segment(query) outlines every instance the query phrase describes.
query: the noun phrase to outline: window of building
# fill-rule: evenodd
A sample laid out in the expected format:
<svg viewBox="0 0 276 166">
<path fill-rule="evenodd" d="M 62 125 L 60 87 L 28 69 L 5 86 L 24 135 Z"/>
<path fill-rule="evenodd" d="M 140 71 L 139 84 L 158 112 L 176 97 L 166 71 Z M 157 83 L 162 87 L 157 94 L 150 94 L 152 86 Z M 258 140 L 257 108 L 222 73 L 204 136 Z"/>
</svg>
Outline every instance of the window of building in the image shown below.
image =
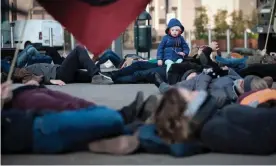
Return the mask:
<svg viewBox="0 0 276 166">
<path fill-rule="evenodd" d="M 177 7 L 172 7 L 172 9 L 171 7 L 172 11 L 177 11 Z"/>
<path fill-rule="evenodd" d="M 35 0 L 33 0 L 33 7 L 40 7 L 40 4 Z"/>
<path fill-rule="evenodd" d="M 166 24 L 166 19 L 162 18 L 159 19 L 159 24 Z"/>
<path fill-rule="evenodd" d="M 17 19 L 17 14 L 14 10 L 12 13 L 12 21 L 18 20 Z M 13 0 L 11 5 L 13 6 L 11 7 L 17 8 L 17 0 Z"/>
<path fill-rule="evenodd" d="M 45 12 L 42 10 L 33 10 L 33 14 L 40 15 L 41 15 Z"/>
</svg>

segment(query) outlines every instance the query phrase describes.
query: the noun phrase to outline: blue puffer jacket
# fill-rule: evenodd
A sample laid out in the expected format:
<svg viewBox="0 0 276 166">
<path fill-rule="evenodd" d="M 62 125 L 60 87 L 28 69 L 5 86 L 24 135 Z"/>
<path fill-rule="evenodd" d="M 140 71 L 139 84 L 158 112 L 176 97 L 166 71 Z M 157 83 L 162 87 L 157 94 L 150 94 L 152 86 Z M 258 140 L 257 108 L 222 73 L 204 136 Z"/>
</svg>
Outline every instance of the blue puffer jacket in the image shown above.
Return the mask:
<svg viewBox="0 0 276 166">
<path fill-rule="evenodd" d="M 177 52 L 183 52 L 188 56 L 190 50 L 184 38 L 180 35 L 177 37 L 173 37 L 169 35 L 169 30 L 171 27 L 178 26 L 181 28 L 183 34 L 184 30 L 184 28 L 180 21 L 176 19 L 171 19 L 165 32 L 166 32 L 167 35 L 164 36 L 161 42 L 158 47 L 157 54 L 157 58 L 158 60 L 162 60 L 164 61 L 170 59 L 168 60 L 176 61 L 177 59 L 181 59 L 184 57 L 182 56 L 177 54 Z"/>
</svg>

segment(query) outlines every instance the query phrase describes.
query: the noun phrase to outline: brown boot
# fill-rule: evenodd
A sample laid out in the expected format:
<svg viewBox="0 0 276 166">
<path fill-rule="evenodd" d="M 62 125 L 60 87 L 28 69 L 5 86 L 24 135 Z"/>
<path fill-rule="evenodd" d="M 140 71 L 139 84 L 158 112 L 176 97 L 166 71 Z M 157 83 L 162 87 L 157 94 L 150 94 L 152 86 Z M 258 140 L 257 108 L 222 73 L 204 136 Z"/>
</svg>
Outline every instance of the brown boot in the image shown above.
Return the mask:
<svg viewBox="0 0 276 166">
<path fill-rule="evenodd" d="M 89 144 L 89 149 L 91 152 L 100 153 L 106 153 L 118 155 L 125 155 L 133 153 L 139 146 L 139 142 L 137 136 L 120 136 L 109 139 L 105 139 L 93 142 Z"/>
</svg>

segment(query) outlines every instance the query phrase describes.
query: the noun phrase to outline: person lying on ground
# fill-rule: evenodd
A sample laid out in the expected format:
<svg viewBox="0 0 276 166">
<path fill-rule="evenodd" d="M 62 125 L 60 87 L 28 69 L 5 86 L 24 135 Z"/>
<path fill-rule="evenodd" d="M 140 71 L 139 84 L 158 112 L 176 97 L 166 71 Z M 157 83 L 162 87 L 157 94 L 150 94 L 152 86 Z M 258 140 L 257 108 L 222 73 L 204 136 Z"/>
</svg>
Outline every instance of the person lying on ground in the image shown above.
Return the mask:
<svg viewBox="0 0 276 166">
<path fill-rule="evenodd" d="M 132 135 L 124 135 L 112 138 L 104 139 L 90 143 L 89 147 L 92 151 L 102 153 L 108 153 L 120 155 L 132 154 L 138 151 L 153 153 L 166 153 L 178 157 L 189 156 L 201 153 L 211 152 L 216 152 L 242 154 L 250 154 L 267 155 L 276 152 L 276 121 L 275 123 L 276 114 L 275 110 L 276 106 L 276 90 L 266 89 L 257 91 L 253 91 L 247 94 L 247 98 L 243 95 L 243 99 L 239 100 L 241 104 L 235 104 L 227 105 L 220 109 L 216 98 L 211 94 L 205 91 L 192 91 L 181 88 L 172 88 L 163 95 L 159 105 L 153 115 L 154 119 L 152 124 L 141 125 Z"/>
<path fill-rule="evenodd" d="M 89 150 L 88 145 L 91 141 L 107 137 L 119 135 L 125 132 L 124 126 L 135 121 L 139 121 L 144 115 L 144 111 L 152 109 L 147 103 L 151 102 L 150 97 L 144 102 L 143 92 L 138 92 L 135 100 L 130 104 L 117 111 L 103 106 L 96 105 L 95 103 L 71 96 L 65 93 L 48 89 L 41 85 L 37 86 L 38 82 L 32 80 L 26 83 L 30 85 L 19 87 L 12 91 L 10 82 L 1 83 L 1 100 L 5 102 L 3 110 L 1 112 L 1 127 L 2 131 L 1 138 L 2 141 L 1 152 L 5 154 L 10 153 L 58 153 L 82 150 Z"/>
<path fill-rule="evenodd" d="M 261 77 L 267 77 L 267 76 L 271 77 L 275 80 L 276 80 L 275 69 L 275 64 L 273 63 L 269 63 L 261 64 L 264 59 L 270 59 L 271 56 L 265 54 L 265 50 L 259 51 L 252 56 L 248 56 L 248 58 L 246 59 L 233 59 L 229 61 L 229 58 L 228 60 L 224 59 L 223 62 L 230 61 L 226 63 L 220 63 L 222 59 L 219 55 L 215 50 L 218 49 L 217 43 L 213 41 L 211 46 L 214 48 L 208 47 L 204 48 L 201 55 L 200 54 L 200 59 L 201 65 L 205 66 L 206 67 L 212 67 L 216 69 L 224 64 L 229 67 L 233 67 L 242 77 L 246 77 L 248 75 L 255 75 Z M 249 64 L 248 65 L 248 61 L 250 57 L 261 57 L 261 60 L 256 63 Z M 232 55 L 235 56 L 240 56 L 240 55 L 236 53 Z M 238 52 L 237 50 L 234 52 Z M 246 62 L 247 64 L 243 64 Z M 269 61 L 272 62 L 271 60 Z"/>
<path fill-rule="evenodd" d="M 134 63 L 133 63 L 129 66 L 116 71 L 109 72 L 103 73 L 101 73 L 107 77 L 103 78 L 107 80 L 111 80 L 116 84 L 125 84 L 129 83 L 133 84 L 138 83 L 153 83 L 154 81 L 154 75 L 151 73 L 157 73 L 164 79 L 162 80 L 167 80 L 166 67 L 164 66 L 158 66 L 158 64 L 145 61 L 138 61 Z M 97 77 L 101 77 L 99 76 L 95 76 L 95 81 L 92 82 L 96 82 Z M 102 79 L 99 79 L 99 83 L 101 83 Z"/>
<path fill-rule="evenodd" d="M 12 74 L 16 77 L 15 79 L 16 81 L 20 81 L 25 80 L 24 75 L 20 75 L 22 69 L 24 74 L 27 71 L 32 74 L 38 77 L 42 77 L 41 83 L 47 84 L 64 85 L 67 83 L 72 83 L 76 82 L 85 83 L 91 83 L 92 79 L 92 77 L 100 73 L 100 70 L 99 70 L 91 59 L 86 49 L 80 46 L 77 46 L 74 50 L 69 53 L 69 54 L 62 63 L 61 65 L 41 63 L 33 64 L 29 66 L 27 66 L 21 69 L 16 68 L 14 73 Z M 81 69 L 85 69 L 88 71 L 79 70 Z"/>
<path fill-rule="evenodd" d="M 268 88 L 267 82 L 263 79 L 259 77 L 251 75 L 245 77 L 244 79 L 238 75 L 235 71 L 231 69 L 226 68 L 224 69 L 228 74 L 221 77 L 217 77 L 217 75 L 214 71 L 210 70 L 204 70 L 202 73 L 198 74 L 194 71 L 189 71 L 185 74 L 182 82 L 177 83 L 174 87 L 179 87 L 185 88 L 191 90 L 203 90 L 213 93 L 218 92 L 217 89 L 222 89 L 221 94 L 218 94 L 218 102 L 223 98 L 228 101 L 229 104 L 235 102 L 240 95 L 246 92 L 253 90 L 263 89 Z M 164 93 L 173 87 L 163 82 L 158 86 L 161 93 Z M 156 74 L 157 79 L 161 80 L 162 79 L 157 77 L 159 76 Z"/>
</svg>

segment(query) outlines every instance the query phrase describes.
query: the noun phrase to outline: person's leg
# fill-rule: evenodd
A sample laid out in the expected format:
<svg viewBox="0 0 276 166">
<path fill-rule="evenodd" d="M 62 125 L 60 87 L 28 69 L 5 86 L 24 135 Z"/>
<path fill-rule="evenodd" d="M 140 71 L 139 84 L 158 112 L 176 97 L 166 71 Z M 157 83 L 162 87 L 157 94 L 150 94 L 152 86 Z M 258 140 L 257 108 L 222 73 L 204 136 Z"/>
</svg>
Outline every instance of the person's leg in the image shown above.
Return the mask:
<svg viewBox="0 0 276 166">
<path fill-rule="evenodd" d="M 163 80 L 167 80 L 166 77 L 166 68 L 164 67 L 155 67 L 150 69 L 141 71 L 137 71 L 132 74 L 127 76 L 119 77 L 117 79 L 113 80 L 115 84 L 116 83 L 118 84 L 131 83 L 155 83 L 155 80 L 154 73 L 158 73 L 162 78 Z"/>
<path fill-rule="evenodd" d="M 176 59 L 178 60 L 174 63 L 182 63 L 183 61 L 183 59 Z"/>
<path fill-rule="evenodd" d="M 46 55 L 50 56 L 50 58 L 51 56 L 54 64 L 59 64 L 61 65 L 64 60 L 65 60 L 65 58 L 60 56 L 60 55 L 56 49 L 52 47 L 48 47 L 47 49 L 46 47 Z"/>
<path fill-rule="evenodd" d="M 122 133 L 124 124 L 123 119 L 119 112 L 105 107 L 94 106 L 96 107 L 92 107 L 73 111 L 66 111 L 58 113 L 54 113 L 46 114 L 40 117 L 36 117 L 34 121 L 34 129 L 33 151 L 36 153 L 59 153 L 63 152 L 74 151 L 77 149 L 87 150 L 89 142 L 111 136 L 118 135 Z"/>
<path fill-rule="evenodd" d="M 252 64 L 254 65 L 249 65 L 248 67 L 241 70 L 240 70 L 238 74 L 239 74 L 243 77 L 244 77 L 248 75 L 255 75 L 260 77 L 264 77 L 269 76 L 273 78 L 273 80 L 276 80 L 275 64 Z"/>
<path fill-rule="evenodd" d="M 116 68 L 118 68 L 118 67 L 122 62 L 123 61 L 116 53 L 111 50 L 106 50 L 103 54 L 99 59 L 97 63 L 98 68 L 101 64 L 102 64 L 109 60 L 111 61 Z"/>
<path fill-rule="evenodd" d="M 166 69 L 167 74 L 169 70 L 171 68 L 172 64 L 173 64 L 175 63 L 171 60 L 167 60 L 165 61 Z"/>
<path fill-rule="evenodd" d="M 27 64 L 28 64 L 28 62 L 32 56 L 41 56 L 37 49 L 31 45 L 28 45 L 23 51 L 19 53 L 16 63 L 16 65 L 18 68 L 22 68 L 23 67 Z"/>
<path fill-rule="evenodd" d="M 113 71 L 111 76 L 113 81 L 117 79 L 119 77 L 132 75 L 135 72 L 143 70 L 147 70 L 149 69 L 158 67 L 158 65 L 154 63 L 151 63 L 143 61 L 139 61 L 134 63 L 129 66 L 117 71 L 114 72 Z"/>
<path fill-rule="evenodd" d="M 99 72 L 99 68 L 96 67 L 96 66 L 90 57 L 86 49 L 80 46 L 78 46 L 73 50 L 72 50 L 62 63 L 60 67 L 57 72 L 57 79 L 60 79 L 67 83 L 74 82 L 75 80 L 75 75 L 78 69 L 82 68 L 86 69 L 92 79 L 92 77 Z"/>
<path fill-rule="evenodd" d="M 201 139 L 204 145 L 212 150 L 212 151 L 228 153 L 257 154 L 269 154 L 275 152 L 276 148 L 276 113 L 275 108 L 254 108 L 246 106 L 236 105 L 229 105 L 221 110 L 210 119 L 204 126 L 201 132 Z"/>
</svg>

